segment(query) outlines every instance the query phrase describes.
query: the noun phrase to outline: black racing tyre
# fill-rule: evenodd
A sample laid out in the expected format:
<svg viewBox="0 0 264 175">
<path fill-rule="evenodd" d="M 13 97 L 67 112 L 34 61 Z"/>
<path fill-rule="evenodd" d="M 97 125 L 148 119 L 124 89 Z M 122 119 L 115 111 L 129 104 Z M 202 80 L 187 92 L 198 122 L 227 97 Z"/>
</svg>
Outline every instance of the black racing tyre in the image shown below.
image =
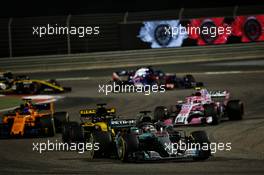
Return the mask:
<svg viewBox="0 0 264 175">
<path fill-rule="evenodd" d="M 69 129 L 69 123 L 66 123 L 62 125 L 61 135 L 62 139 L 62 142 L 65 143 L 69 143 L 70 142 L 69 133 L 70 132 Z"/>
<path fill-rule="evenodd" d="M 3 138 L 4 138 L 4 133 L 5 131 L 4 124 L 0 123 L 0 139 Z M 1 119 L 0 118 L 0 120 L 1 120 Z"/>
<path fill-rule="evenodd" d="M 174 127 L 169 127 L 167 130 L 167 131 L 169 134 L 170 141 L 173 143 L 178 143 L 182 137 L 181 138 L 181 133 L 173 128 Z"/>
<path fill-rule="evenodd" d="M 229 101 L 228 102 L 226 108 L 227 114 L 229 119 L 232 120 L 241 120 L 243 116 L 244 112 L 244 104 L 239 100 L 231 100 Z"/>
<path fill-rule="evenodd" d="M 94 157 L 108 157 L 113 151 L 114 149 L 113 142 L 114 144 L 113 140 L 112 135 L 110 131 L 93 131 L 92 133 L 94 141 L 94 143 L 99 143 L 99 150 L 95 150 L 94 155 Z"/>
<path fill-rule="evenodd" d="M 162 121 L 168 117 L 168 111 L 166 107 L 164 106 L 157 106 L 154 110 L 154 121 Z"/>
<path fill-rule="evenodd" d="M 219 122 L 219 118 L 216 110 L 214 104 L 205 104 L 204 107 L 204 114 L 205 118 L 210 117 L 211 115 L 212 119 L 212 123 L 210 124 L 215 125 L 219 124 L 220 120 Z"/>
<path fill-rule="evenodd" d="M 79 126 L 79 123 L 77 122 L 65 122 L 67 123 L 63 123 L 62 126 L 61 131 L 62 137 L 62 141 L 65 143 L 71 143 L 72 139 L 70 136 L 71 136 L 71 131 L 72 127 Z"/>
<path fill-rule="evenodd" d="M 200 150 L 199 149 L 199 153 L 198 157 L 196 157 L 193 159 L 198 161 L 200 160 L 204 160 L 208 159 L 211 155 L 210 142 L 206 132 L 204 131 L 193 131 L 195 132 L 191 132 L 191 137 L 192 135 L 193 140 L 195 143 L 199 143 L 201 148 Z M 202 148 L 203 147 L 208 148 L 207 150 L 203 149 Z"/>
<path fill-rule="evenodd" d="M 56 132 L 57 133 L 63 132 L 62 131 L 62 125 L 65 123 L 69 122 L 69 114 L 66 112 L 55 112 L 53 115 L 55 124 Z"/>
<path fill-rule="evenodd" d="M 139 142 L 137 136 L 133 134 L 128 134 L 122 137 L 121 135 L 118 139 L 117 145 L 117 153 L 118 159 L 124 162 L 128 162 L 129 160 L 129 156 L 131 153 L 136 152 L 139 148 Z"/>
<path fill-rule="evenodd" d="M 124 162 L 127 162 L 128 160 L 128 155 L 127 144 L 125 140 L 121 135 L 118 139 L 117 144 L 116 142 L 117 146 L 116 145 L 117 149 L 117 155 L 118 159 Z"/>
<path fill-rule="evenodd" d="M 54 136 L 56 132 L 55 127 L 54 120 L 52 116 L 48 115 L 45 116 L 41 117 L 40 117 L 39 121 L 40 125 L 41 133 L 43 136 L 52 137 Z"/>
<path fill-rule="evenodd" d="M 0 139 L 4 139 L 9 137 L 10 136 L 10 132 L 11 128 L 6 124 L 1 123 L 0 126 Z"/>
<path fill-rule="evenodd" d="M 93 159 L 95 155 L 95 150 L 96 152 L 95 147 L 96 142 L 95 141 L 92 133 L 88 133 L 90 134 L 86 136 L 88 137 L 85 137 L 85 143 L 92 144 L 92 147 L 89 147 L 86 151 L 87 154 L 89 159 Z"/>
<path fill-rule="evenodd" d="M 83 143 L 85 140 L 84 135 L 84 131 L 82 126 L 77 122 L 72 122 L 69 129 L 70 133 L 69 131 L 69 136 L 70 142 L 79 143 Z"/>
<path fill-rule="evenodd" d="M 137 135 L 133 134 L 127 134 L 124 138 L 125 140 L 128 145 L 128 149 L 130 152 L 134 152 L 138 150 L 139 146 L 139 141 Z"/>
<path fill-rule="evenodd" d="M 3 123 L 3 118 L 1 118 L 2 120 L 0 123 L 1 123 L 0 126 L 0 138 L 8 138 L 10 137 L 10 133 L 14 122 L 14 119 L 13 118 L 9 118 L 7 121 L 7 123 Z"/>
</svg>

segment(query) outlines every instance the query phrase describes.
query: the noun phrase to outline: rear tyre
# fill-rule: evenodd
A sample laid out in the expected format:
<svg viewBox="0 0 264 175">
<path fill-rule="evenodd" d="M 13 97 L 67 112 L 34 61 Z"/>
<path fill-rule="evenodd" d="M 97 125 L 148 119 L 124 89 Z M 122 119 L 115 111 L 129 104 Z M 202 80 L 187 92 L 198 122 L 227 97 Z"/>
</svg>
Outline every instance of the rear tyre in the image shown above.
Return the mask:
<svg viewBox="0 0 264 175">
<path fill-rule="evenodd" d="M 80 126 L 80 124 L 76 122 L 77 123 L 72 124 L 70 127 L 70 134 L 69 139 L 70 137 L 71 142 L 78 143 L 83 143 L 84 141 L 84 135 L 83 128 L 84 127 Z"/>
<path fill-rule="evenodd" d="M 195 131 L 191 133 L 192 138 L 193 138 L 195 143 L 199 143 L 201 148 L 206 147 L 204 148 L 208 148 L 207 150 L 201 149 L 199 151 L 198 156 L 193 159 L 197 161 L 201 160 L 205 160 L 209 158 L 211 156 L 210 143 L 209 139 L 205 131 Z"/>
<path fill-rule="evenodd" d="M 40 126 L 41 134 L 44 136 L 49 137 L 53 137 L 55 134 L 56 133 L 55 128 L 54 120 L 52 116 L 48 115 L 46 116 L 44 116 L 40 118 L 39 123 L 40 121 Z"/>
<path fill-rule="evenodd" d="M 65 143 L 70 143 L 79 142 L 83 141 L 83 132 L 82 128 L 79 124 L 78 122 L 67 122 L 62 125 L 62 141 Z"/>
<path fill-rule="evenodd" d="M 93 135 L 94 144 L 95 143 L 99 143 L 99 150 L 96 150 L 94 153 L 94 157 L 109 157 L 110 155 L 113 151 L 113 143 L 112 136 L 111 132 L 99 131 L 93 131 L 92 135 Z"/>
<path fill-rule="evenodd" d="M 230 100 L 232 101 L 228 101 L 227 106 L 227 113 L 229 120 L 241 120 L 244 113 L 244 104 L 239 100 Z"/>
<path fill-rule="evenodd" d="M 69 122 L 69 116 L 67 112 L 56 112 L 55 114 L 54 112 L 54 116 L 53 114 L 55 124 L 56 132 L 58 133 L 62 132 L 62 125 L 68 122 Z"/>
</svg>

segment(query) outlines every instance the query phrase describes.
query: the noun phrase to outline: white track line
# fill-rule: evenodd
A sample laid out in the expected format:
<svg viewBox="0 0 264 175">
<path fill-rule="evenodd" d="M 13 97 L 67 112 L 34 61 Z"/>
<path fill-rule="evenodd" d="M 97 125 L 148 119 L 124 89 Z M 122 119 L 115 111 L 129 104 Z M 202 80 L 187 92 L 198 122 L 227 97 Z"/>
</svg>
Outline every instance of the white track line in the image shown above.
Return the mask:
<svg viewBox="0 0 264 175">
<path fill-rule="evenodd" d="M 55 80 L 62 81 L 68 81 L 81 80 L 88 80 L 97 78 L 95 77 L 70 77 L 68 78 L 58 78 Z M 101 78 L 100 76 L 99 78 Z"/>
<path fill-rule="evenodd" d="M 59 100 L 65 98 L 65 96 L 61 96 L 47 95 L 35 95 L 33 96 L 24 96 L 20 99 L 22 100 L 23 99 L 32 99 L 34 101 L 35 99 L 36 103 L 36 104 L 47 103 L 54 102 Z M 0 108 L 0 112 L 4 112 L 6 111 L 13 110 L 18 107 L 20 106 L 16 106 L 14 107 L 7 108 L 1 109 Z"/>
<path fill-rule="evenodd" d="M 259 73 L 264 73 L 264 70 L 258 70 L 254 71 L 222 71 L 214 72 L 210 72 L 196 73 L 199 74 L 214 75 L 221 74 L 244 74 Z"/>
<path fill-rule="evenodd" d="M 20 107 L 18 106 L 16 106 L 14 107 L 2 109 L 0 109 L 0 112 L 3 112 L 13 110 L 16 108 Z"/>
</svg>

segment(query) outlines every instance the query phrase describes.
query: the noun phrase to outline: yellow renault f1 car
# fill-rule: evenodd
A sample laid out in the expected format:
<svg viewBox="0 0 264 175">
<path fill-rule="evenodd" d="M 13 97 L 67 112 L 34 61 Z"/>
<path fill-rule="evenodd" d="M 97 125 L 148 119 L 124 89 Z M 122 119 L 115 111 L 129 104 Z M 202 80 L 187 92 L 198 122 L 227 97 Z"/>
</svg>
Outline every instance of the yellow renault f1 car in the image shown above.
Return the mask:
<svg viewBox="0 0 264 175">
<path fill-rule="evenodd" d="M 99 157 L 109 157 L 113 153 L 114 147 L 114 141 L 115 133 L 114 129 L 112 129 L 110 125 L 110 121 L 116 118 L 116 108 L 106 108 L 105 105 L 107 104 L 97 104 L 97 109 L 88 109 L 80 110 L 80 115 L 81 123 L 75 122 L 69 122 L 64 124 L 62 128 L 62 138 L 63 142 L 68 143 L 78 143 L 82 142 L 89 143 L 99 143 L 99 150 L 89 150 L 93 159 L 94 156 Z"/>
<path fill-rule="evenodd" d="M 0 77 L 0 93 L 3 94 L 33 94 L 52 93 L 59 93 L 72 91 L 70 87 L 62 87 L 57 81 L 53 79 L 49 80 L 43 80 L 31 79 L 27 76 L 25 75 L 15 76 L 10 72 L 6 72 L 8 73 L 3 73 Z"/>
<path fill-rule="evenodd" d="M 13 138 L 22 137 L 34 137 L 45 136 L 49 137 L 54 136 L 56 132 L 60 132 L 61 130 L 62 123 L 67 122 L 69 117 L 67 112 L 55 112 L 54 107 L 54 103 L 33 104 L 31 100 L 25 99 L 23 104 L 19 107 L 11 111 L 8 111 L 7 113 L 0 117 L 0 138 L 6 138 L 15 137 Z"/>
</svg>

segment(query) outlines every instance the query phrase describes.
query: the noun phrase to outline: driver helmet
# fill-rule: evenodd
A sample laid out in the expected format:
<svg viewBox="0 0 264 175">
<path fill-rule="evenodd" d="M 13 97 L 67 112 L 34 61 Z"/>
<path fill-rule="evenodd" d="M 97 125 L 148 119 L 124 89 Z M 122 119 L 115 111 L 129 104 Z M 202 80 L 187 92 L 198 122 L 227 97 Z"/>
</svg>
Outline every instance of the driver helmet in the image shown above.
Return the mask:
<svg viewBox="0 0 264 175">
<path fill-rule="evenodd" d="M 30 107 L 34 104 L 32 104 L 32 100 L 30 99 L 24 99 L 24 104 L 26 107 Z"/>
<path fill-rule="evenodd" d="M 155 132 L 156 130 L 156 129 L 153 124 L 145 124 L 147 125 L 143 125 L 142 128 L 143 132 Z"/>
<path fill-rule="evenodd" d="M 143 116 L 140 121 L 140 123 L 148 122 L 152 122 L 152 120 L 150 116 Z"/>
<path fill-rule="evenodd" d="M 195 92 L 194 96 L 202 96 L 202 95 L 200 91 L 196 91 L 198 92 Z"/>
<path fill-rule="evenodd" d="M 30 113 L 30 111 L 29 107 L 25 107 L 22 111 L 22 113 Z"/>
<path fill-rule="evenodd" d="M 164 112 L 163 120 L 166 120 L 170 118 L 170 117 L 167 107 L 166 109 L 165 107 Z"/>
</svg>

